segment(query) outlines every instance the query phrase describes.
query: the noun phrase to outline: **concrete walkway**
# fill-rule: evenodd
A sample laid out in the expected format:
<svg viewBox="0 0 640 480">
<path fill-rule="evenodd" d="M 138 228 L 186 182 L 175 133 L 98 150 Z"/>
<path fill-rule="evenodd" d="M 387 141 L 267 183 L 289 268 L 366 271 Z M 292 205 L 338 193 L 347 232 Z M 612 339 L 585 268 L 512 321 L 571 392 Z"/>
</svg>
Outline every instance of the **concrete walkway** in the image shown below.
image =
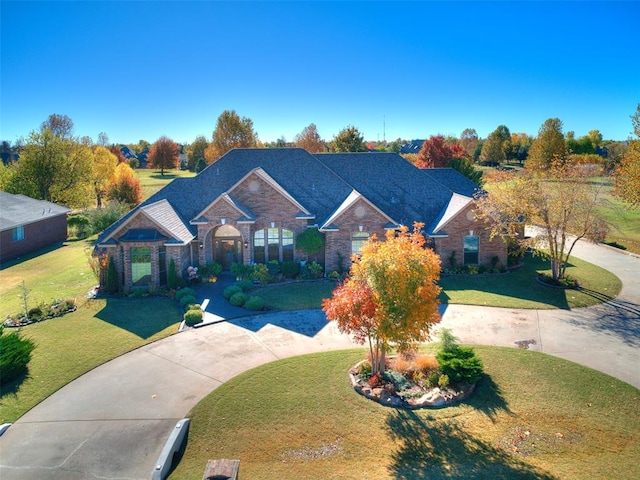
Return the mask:
<svg viewBox="0 0 640 480">
<path fill-rule="evenodd" d="M 188 330 L 120 357 L 86 374 L 57 392 L 23 416 L 0 439 L 0 478 L 4 480 L 41 478 L 58 479 L 149 479 L 166 439 L 178 420 L 182 418 L 205 396 L 224 382 L 244 371 L 273 360 L 313 352 L 350 348 L 355 346 L 349 338 L 339 333 L 333 324 L 328 324 L 320 310 L 272 313 L 221 322 L 203 328 Z M 617 274 L 624 283 L 621 295 L 609 304 L 572 311 L 503 309 L 449 305 L 444 312 L 442 325 L 450 328 L 464 342 L 490 345 L 515 346 L 518 341 L 535 341 L 529 348 L 568 359 L 610 374 L 640 388 L 640 275 L 640 259 L 609 248 L 580 243 L 574 254 Z M 227 308 L 211 298 L 209 312 Z"/>
</svg>

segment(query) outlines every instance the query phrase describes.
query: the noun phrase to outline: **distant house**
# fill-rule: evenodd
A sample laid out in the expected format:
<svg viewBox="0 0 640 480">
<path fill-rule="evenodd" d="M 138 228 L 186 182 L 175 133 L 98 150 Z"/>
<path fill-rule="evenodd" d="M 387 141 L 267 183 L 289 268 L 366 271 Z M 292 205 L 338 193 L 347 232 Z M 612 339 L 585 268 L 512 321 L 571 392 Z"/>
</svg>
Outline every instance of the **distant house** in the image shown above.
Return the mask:
<svg viewBox="0 0 640 480">
<path fill-rule="evenodd" d="M 295 238 L 308 228 L 317 228 L 325 237 L 325 248 L 318 258 L 327 272 L 350 267 L 351 256 L 374 234 L 382 240 L 387 230 L 396 230 L 402 225 L 412 226 L 415 221 L 424 223 L 424 233 L 432 247 L 441 255 L 444 267 L 449 267 L 451 257 L 455 257 L 457 264 L 490 265 L 496 256 L 502 265 L 507 265 L 506 245 L 499 239 L 491 239 L 483 227 L 475 221 L 473 195 L 479 187 L 452 169 L 418 169 L 395 153 L 367 153 L 311 154 L 300 148 L 234 149 L 194 177 L 176 179 L 104 231 L 96 241 L 96 252 L 113 258 L 123 288 L 166 284 L 169 261 L 173 259 L 178 271 L 184 274 L 189 266 L 198 266 L 214 261 L 229 269 L 234 262 L 246 264 L 304 260 L 306 255 L 295 248 Z"/>
<path fill-rule="evenodd" d="M 22 195 L 15 195 L 0 191 L 0 264 L 16 258 L 46 246 L 66 240 L 67 236 L 67 214 L 70 210 L 65 207 L 46 201 L 38 200 Z"/>
<path fill-rule="evenodd" d="M 401 145 L 400 148 L 400 154 L 418 154 L 420 151 L 425 140 L 412 140 L 410 143 Z"/>
</svg>

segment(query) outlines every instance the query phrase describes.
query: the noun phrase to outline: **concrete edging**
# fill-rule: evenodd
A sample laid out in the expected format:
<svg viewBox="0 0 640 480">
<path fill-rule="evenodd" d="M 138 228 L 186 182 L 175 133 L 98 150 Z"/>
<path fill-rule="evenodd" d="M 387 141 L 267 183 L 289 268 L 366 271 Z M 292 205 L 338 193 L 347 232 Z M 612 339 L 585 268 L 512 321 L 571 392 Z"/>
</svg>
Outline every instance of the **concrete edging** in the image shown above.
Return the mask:
<svg viewBox="0 0 640 480">
<path fill-rule="evenodd" d="M 179 452 L 181 449 L 189 428 L 190 419 L 186 418 L 178 422 L 170 434 L 161 452 L 160 456 L 152 473 L 151 478 L 153 480 L 164 480 L 168 475 L 172 467 L 175 454 Z"/>
</svg>

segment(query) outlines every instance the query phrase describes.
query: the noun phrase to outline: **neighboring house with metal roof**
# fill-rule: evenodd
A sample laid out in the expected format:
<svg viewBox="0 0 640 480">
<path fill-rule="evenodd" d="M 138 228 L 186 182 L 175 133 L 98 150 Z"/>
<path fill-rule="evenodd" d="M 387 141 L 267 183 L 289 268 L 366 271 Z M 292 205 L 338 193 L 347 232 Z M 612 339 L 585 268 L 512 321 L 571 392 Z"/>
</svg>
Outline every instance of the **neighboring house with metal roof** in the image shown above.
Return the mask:
<svg viewBox="0 0 640 480">
<path fill-rule="evenodd" d="M 22 195 L 16 195 L 0 191 L 0 263 L 16 258 L 49 245 L 65 241 L 67 237 L 67 214 L 71 209 L 46 201 L 38 200 Z"/>
<path fill-rule="evenodd" d="M 325 235 L 325 249 L 318 258 L 328 272 L 349 267 L 351 255 L 358 252 L 362 244 L 373 235 L 383 240 L 386 230 L 395 230 L 401 225 L 412 226 L 414 222 L 422 222 L 430 244 L 443 257 L 443 266 L 448 267 L 452 255 L 461 264 L 491 264 L 495 255 L 506 266 L 507 250 L 501 239 L 492 239 L 474 219 L 472 197 L 478 186 L 452 169 L 419 170 L 396 153 L 359 153 L 313 154 L 298 148 L 234 149 L 194 177 L 176 179 L 104 231 L 96 242 L 96 254 L 106 253 L 113 259 L 123 288 L 166 284 L 169 260 L 174 259 L 178 271 L 184 274 L 189 266 L 198 266 L 214 261 L 229 269 L 234 262 L 247 264 L 307 259 L 304 254 L 295 248 L 295 237 L 308 228 L 316 228 Z"/>
</svg>

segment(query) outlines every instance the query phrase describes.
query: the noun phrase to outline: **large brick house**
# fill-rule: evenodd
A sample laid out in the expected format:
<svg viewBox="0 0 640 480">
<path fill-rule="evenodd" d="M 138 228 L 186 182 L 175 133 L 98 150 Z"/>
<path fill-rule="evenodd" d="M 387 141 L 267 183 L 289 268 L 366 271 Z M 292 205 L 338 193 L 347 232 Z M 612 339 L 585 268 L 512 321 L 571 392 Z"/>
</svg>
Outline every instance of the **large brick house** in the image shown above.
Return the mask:
<svg viewBox="0 0 640 480">
<path fill-rule="evenodd" d="M 485 230 L 474 219 L 472 197 L 478 186 L 452 169 L 418 169 L 397 154 L 373 153 L 311 154 L 300 148 L 275 149 L 234 149 L 194 177 L 176 179 L 104 231 L 98 238 L 96 252 L 113 258 L 123 288 L 166 284 L 169 261 L 173 257 L 178 271 L 184 275 L 188 267 L 215 261 L 227 269 L 235 262 L 247 264 L 305 259 L 304 253 L 296 249 L 295 238 L 307 228 L 317 228 L 325 236 L 325 249 L 319 257 L 327 272 L 349 267 L 351 255 L 374 233 L 383 240 L 386 230 L 403 225 L 412 226 L 415 221 L 425 223 L 424 232 L 447 268 L 453 254 L 459 264 L 489 265 L 496 256 L 501 265 L 506 265 L 507 249 L 500 239 L 491 240 Z"/>
<path fill-rule="evenodd" d="M 0 264 L 52 244 L 65 241 L 67 237 L 67 213 L 71 211 L 65 207 L 47 201 L 39 200 L 23 195 L 16 195 L 0 191 Z"/>
</svg>

